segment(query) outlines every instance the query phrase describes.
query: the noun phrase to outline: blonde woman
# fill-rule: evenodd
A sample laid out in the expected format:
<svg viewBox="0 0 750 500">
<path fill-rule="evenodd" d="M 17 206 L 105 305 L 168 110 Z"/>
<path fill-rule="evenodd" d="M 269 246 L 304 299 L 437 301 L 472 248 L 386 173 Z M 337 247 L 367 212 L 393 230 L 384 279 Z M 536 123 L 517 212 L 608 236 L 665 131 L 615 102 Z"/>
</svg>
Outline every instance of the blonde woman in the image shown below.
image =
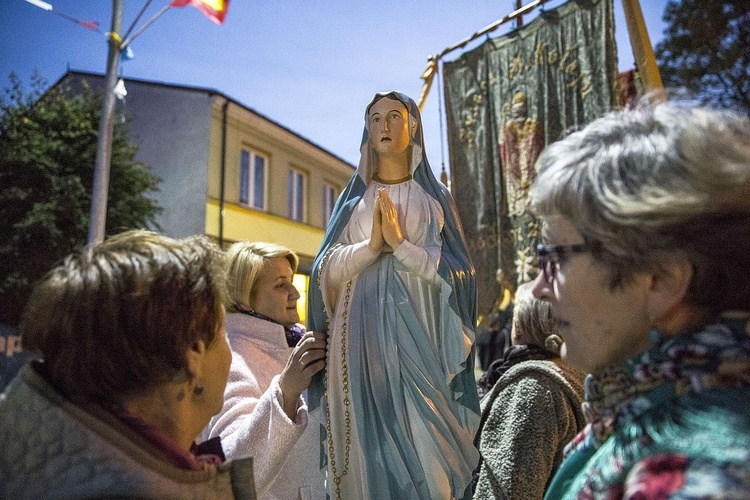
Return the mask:
<svg viewBox="0 0 750 500">
<path fill-rule="evenodd" d="M 267 499 L 325 498 L 324 478 L 318 470 L 319 454 L 319 424 L 309 423 L 306 404 L 302 396 L 313 376 L 324 367 L 326 342 L 324 334 L 308 332 L 298 323 L 297 302 L 300 296 L 293 283 L 293 277 L 298 265 L 298 257 L 286 247 L 264 242 L 237 242 L 227 250 L 227 267 L 226 328 L 233 355 L 223 408 L 202 433 L 204 438 L 219 436 L 228 458 L 252 457 L 259 497 Z"/>
</svg>

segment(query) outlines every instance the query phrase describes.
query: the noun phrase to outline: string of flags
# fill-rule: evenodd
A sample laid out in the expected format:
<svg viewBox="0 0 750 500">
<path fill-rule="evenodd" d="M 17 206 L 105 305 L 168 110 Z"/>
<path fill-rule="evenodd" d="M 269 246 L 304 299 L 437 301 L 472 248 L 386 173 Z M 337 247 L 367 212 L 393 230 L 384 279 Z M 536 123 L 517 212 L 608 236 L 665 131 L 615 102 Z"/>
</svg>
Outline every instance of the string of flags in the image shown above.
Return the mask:
<svg viewBox="0 0 750 500">
<path fill-rule="evenodd" d="M 156 14 L 145 26 L 149 25 L 164 12 L 170 8 L 182 8 L 186 6 L 192 6 L 196 8 L 212 21 L 220 25 L 224 22 L 229 6 L 229 0 L 173 0 Z M 26 2 L 77 24 L 78 25 L 90 30 L 99 32 L 109 37 L 114 34 L 106 33 L 99 28 L 99 22 L 91 20 L 82 20 L 64 13 L 53 8 L 53 5 L 42 0 L 25 0 Z M 132 59 L 132 50 L 130 56 Z"/>
<path fill-rule="evenodd" d="M 59 11 L 55 10 L 51 4 L 40 0 L 25 0 L 29 3 L 63 18 L 71 21 L 85 28 L 102 33 L 105 33 L 99 29 L 99 24 L 97 21 L 87 20 L 80 20 Z"/>
<path fill-rule="evenodd" d="M 191 6 L 196 8 L 213 22 L 220 25 L 224 22 L 228 9 L 230 0 L 173 0 L 159 11 L 130 37 L 130 33 L 152 0 L 148 1 L 124 36 L 125 40 L 117 33 L 104 32 L 100 29 L 98 21 L 88 20 L 82 20 L 54 9 L 51 4 L 42 0 L 24 0 L 28 3 L 59 16 L 87 29 L 101 33 L 120 46 L 120 62 L 125 62 L 135 58 L 130 43 L 166 11 L 171 8 L 182 8 L 186 6 Z M 120 77 L 112 92 L 117 99 L 124 102 L 127 93 L 124 80 Z"/>
</svg>

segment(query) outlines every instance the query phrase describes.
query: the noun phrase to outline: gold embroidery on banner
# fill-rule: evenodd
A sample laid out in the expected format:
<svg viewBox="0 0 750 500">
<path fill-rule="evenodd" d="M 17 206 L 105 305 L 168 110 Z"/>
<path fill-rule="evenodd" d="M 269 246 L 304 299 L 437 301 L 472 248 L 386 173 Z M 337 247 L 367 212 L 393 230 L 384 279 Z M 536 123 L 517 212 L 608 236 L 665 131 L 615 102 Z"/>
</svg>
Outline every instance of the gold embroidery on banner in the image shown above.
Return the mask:
<svg viewBox="0 0 750 500">
<path fill-rule="evenodd" d="M 511 67 L 509 71 L 509 76 L 512 80 L 517 74 L 523 74 L 524 68 L 523 61 L 520 54 L 516 54 L 511 64 Z"/>
</svg>

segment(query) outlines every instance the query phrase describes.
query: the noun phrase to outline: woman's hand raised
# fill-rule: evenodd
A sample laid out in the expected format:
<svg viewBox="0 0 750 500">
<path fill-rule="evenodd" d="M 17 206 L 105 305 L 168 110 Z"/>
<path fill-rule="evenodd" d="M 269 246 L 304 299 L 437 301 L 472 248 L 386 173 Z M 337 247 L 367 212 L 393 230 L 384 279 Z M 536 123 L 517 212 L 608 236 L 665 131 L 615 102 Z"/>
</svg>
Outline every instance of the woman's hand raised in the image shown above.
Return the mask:
<svg viewBox="0 0 750 500">
<path fill-rule="evenodd" d="M 300 340 L 290 356 L 285 367 L 280 376 L 279 383 L 283 396 L 284 404 L 284 411 L 291 420 L 295 421 L 300 395 L 309 386 L 314 375 L 324 368 L 326 356 L 327 335 L 320 332 L 307 332 Z"/>
</svg>

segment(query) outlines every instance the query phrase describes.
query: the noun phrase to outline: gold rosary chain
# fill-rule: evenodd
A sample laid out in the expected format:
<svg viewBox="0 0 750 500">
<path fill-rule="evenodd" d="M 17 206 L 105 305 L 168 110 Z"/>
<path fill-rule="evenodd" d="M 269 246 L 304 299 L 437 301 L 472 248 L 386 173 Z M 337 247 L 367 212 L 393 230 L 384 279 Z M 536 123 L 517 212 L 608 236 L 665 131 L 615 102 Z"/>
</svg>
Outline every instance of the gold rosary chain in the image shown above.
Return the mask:
<svg viewBox="0 0 750 500">
<path fill-rule="evenodd" d="M 337 500 L 341 499 L 340 481 L 348 474 L 351 444 L 351 434 L 350 401 L 348 397 L 349 384 L 347 354 L 346 342 L 347 338 L 347 315 L 352 285 L 351 279 L 347 284 L 346 288 L 341 336 L 342 368 L 342 391 L 344 395 L 344 415 L 346 440 L 345 445 L 344 467 L 341 474 L 337 476 L 337 471 L 330 413 L 330 401 L 328 395 L 328 367 L 325 372 L 324 379 L 326 406 L 326 426 L 330 467 L 335 488 L 335 495 Z M 318 275 L 318 285 L 320 290 L 322 279 L 322 273 L 330 255 L 336 247 L 336 245 L 327 252 L 322 261 Z M 325 315 L 328 328 L 330 332 L 330 320 L 324 304 L 323 311 Z"/>
<path fill-rule="evenodd" d="M 326 416 L 326 429 L 328 434 L 329 458 L 331 469 L 333 482 L 335 486 L 336 499 L 341 500 L 340 484 L 343 477 L 347 475 L 349 466 L 351 439 L 351 422 L 349 406 L 350 402 L 348 395 L 349 383 L 346 342 L 347 338 L 347 313 L 352 283 L 350 280 L 347 285 L 345 298 L 341 336 L 342 342 L 341 346 L 342 358 L 342 391 L 344 394 L 344 402 L 345 432 L 346 436 L 345 445 L 344 469 L 339 476 L 337 473 L 332 428 L 330 416 L 330 401 L 328 397 L 328 372 L 326 371 L 324 383 L 326 388 L 325 396 L 327 401 Z"/>
</svg>

